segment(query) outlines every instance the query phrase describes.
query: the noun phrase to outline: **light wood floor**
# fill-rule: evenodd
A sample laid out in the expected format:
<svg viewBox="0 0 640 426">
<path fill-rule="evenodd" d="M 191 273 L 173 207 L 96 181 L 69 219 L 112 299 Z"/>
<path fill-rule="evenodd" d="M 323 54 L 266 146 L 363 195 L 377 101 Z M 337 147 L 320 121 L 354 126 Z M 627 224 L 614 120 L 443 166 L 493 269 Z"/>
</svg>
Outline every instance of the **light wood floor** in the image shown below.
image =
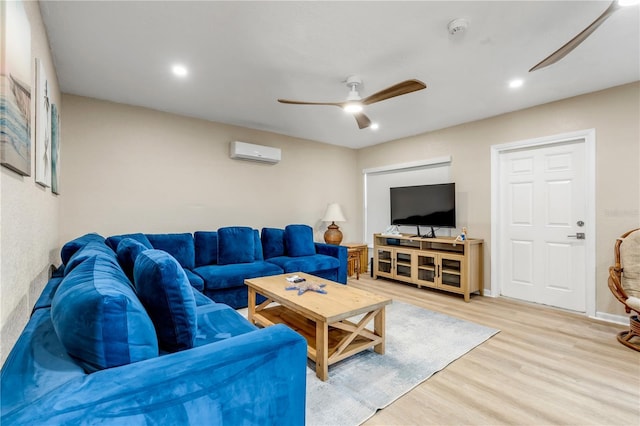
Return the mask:
<svg viewBox="0 0 640 426">
<path fill-rule="evenodd" d="M 364 274 L 358 280 L 350 279 L 348 284 L 419 306 L 502 330 L 498 334 L 459 359 L 372 417 L 365 425 L 533 425 L 640 425 L 640 353 L 625 347 L 616 341 L 616 334 L 625 327 L 555 309 L 502 298 L 472 296 L 471 303 L 465 303 L 460 296 L 422 289 L 387 280 L 375 280 Z"/>
</svg>

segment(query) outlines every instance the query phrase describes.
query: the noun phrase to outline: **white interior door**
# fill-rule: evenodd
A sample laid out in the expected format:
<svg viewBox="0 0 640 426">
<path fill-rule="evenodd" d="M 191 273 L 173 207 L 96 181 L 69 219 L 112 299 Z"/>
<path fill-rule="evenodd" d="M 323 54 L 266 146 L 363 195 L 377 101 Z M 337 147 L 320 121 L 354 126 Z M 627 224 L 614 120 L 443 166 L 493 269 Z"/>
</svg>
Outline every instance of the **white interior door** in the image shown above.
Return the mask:
<svg viewBox="0 0 640 426">
<path fill-rule="evenodd" d="M 505 296 L 582 312 L 586 311 L 586 270 L 585 239 L 595 237 L 586 233 L 586 199 L 587 183 L 584 139 L 553 145 L 547 145 L 502 152 L 499 159 L 499 229 L 500 271 L 499 276 L 501 293 Z"/>
</svg>

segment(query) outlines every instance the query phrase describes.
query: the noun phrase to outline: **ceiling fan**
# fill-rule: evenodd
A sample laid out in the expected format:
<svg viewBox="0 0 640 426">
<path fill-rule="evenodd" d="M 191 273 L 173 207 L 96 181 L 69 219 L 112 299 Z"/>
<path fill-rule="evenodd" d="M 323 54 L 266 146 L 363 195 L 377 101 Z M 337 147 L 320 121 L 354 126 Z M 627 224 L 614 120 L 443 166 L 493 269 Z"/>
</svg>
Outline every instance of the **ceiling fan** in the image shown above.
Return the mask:
<svg viewBox="0 0 640 426">
<path fill-rule="evenodd" d="M 345 83 L 350 89 L 347 99 L 341 102 L 312 102 L 298 101 L 283 99 L 277 99 L 280 103 L 300 105 L 322 105 L 337 106 L 348 112 L 352 113 L 357 122 L 359 129 L 365 129 L 371 125 L 371 121 L 362 111 L 363 107 L 374 103 L 379 102 L 398 96 L 403 95 L 426 88 L 426 85 L 421 81 L 414 79 L 404 81 L 377 92 L 365 98 L 361 98 L 358 91 L 358 87 L 362 84 L 362 80 L 357 76 L 351 76 L 346 79 Z"/>
<path fill-rule="evenodd" d="M 531 72 L 546 67 L 555 63 L 563 58 L 581 44 L 586 39 L 607 19 L 622 6 L 637 4 L 639 0 L 618 0 L 612 2 L 609 6 L 598 18 L 572 39 L 564 45 L 529 70 Z"/>
</svg>

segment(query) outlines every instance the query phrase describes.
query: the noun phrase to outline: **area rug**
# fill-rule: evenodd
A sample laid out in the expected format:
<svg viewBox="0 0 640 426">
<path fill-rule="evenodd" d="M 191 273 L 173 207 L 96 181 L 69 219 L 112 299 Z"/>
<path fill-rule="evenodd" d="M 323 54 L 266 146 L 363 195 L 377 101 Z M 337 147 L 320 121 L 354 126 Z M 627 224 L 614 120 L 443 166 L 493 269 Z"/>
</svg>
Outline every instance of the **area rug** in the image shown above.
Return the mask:
<svg viewBox="0 0 640 426">
<path fill-rule="evenodd" d="M 451 363 L 496 334 L 498 330 L 424 309 L 394 300 L 386 309 L 386 350 L 384 356 L 368 350 L 329 366 L 329 379 L 324 383 L 315 376 L 315 364 L 310 360 L 307 372 L 306 421 L 307 426 L 346 426 L 359 425 L 375 414 L 377 410 L 382 409 Z"/>
</svg>

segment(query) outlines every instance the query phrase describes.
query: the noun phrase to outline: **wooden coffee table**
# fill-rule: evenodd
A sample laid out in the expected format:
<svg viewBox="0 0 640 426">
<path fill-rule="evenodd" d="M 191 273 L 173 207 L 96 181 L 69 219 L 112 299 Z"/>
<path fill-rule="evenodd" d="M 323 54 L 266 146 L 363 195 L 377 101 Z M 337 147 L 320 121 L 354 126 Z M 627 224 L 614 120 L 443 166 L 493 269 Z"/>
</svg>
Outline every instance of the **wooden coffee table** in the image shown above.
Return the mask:
<svg viewBox="0 0 640 426">
<path fill-rule="evenodd" d="M 248 287 L 248 319 L 253 323 L 264 327 L 283 322 L 307 339 L 308 357 L 316 363 L 316 375 L 324 382 L 328 377 L 328 366 L 373 346 L 375 353 L 384 354 L 385 348 L 385 306 L 392 303 L 391 299 L 307 274 L 298 272 L 294 273 L 312 283 L 326 284 L 327 295 L 309 291 L 299 296 L 297 290 L 285 290 L 291 284 L 285 279 L 295 274 L 285 274 L 258 278 L 246 279 L 245 283 Z M 256 293 L 264 296 L 268 299 L 256 307 Z M 360 314 L 364 314 L 360 321 L 354 322 L 348 319 Z M 373 320 L 374 326 L 373 332 L 364 327 Z"/>
</svg>

